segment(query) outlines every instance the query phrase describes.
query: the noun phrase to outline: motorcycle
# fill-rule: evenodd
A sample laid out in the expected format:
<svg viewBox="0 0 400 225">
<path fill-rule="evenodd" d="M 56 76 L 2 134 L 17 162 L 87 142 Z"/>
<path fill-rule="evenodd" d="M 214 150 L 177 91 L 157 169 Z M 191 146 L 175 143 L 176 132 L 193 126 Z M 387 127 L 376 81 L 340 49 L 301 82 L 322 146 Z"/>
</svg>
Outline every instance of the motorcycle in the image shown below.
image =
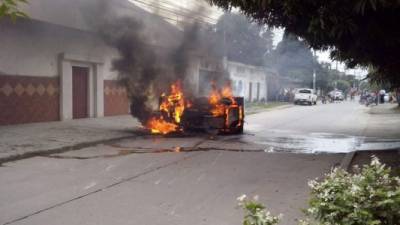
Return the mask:
<svg viewBox="0 0 400 225">
<path fill-rule="evenodd" d="M 367 108 L 368 106 L 375 103 L 377 106 L 377 98 L 376 100 L 377 96 L 368 96 L 366 100 L 365 106 L 366 104 Z"/>
<path fill-rule="evenodd" d="M 322 99 L 322 104 L 326 104 L 327 103 L 326 96 L 323 96 Z"/>
</svg>

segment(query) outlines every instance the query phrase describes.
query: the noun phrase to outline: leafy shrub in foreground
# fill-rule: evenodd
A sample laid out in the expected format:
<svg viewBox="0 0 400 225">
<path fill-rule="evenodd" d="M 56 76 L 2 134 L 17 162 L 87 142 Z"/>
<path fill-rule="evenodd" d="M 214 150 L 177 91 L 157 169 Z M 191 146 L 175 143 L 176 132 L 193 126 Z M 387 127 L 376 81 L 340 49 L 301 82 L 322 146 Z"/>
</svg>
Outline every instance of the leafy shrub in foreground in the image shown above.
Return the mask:
<svg viewBox="0 0 400 225">
<path fill-rule="evenodd" d="M 351 174 L 341 169 L 335 169 L 329 174 L 327 174 L 324 180 L 320 182 L 313 180 L 309 182 L 311 193 L 310 206 L 307 210 L 307 214 L 320 224 L 325 225 L 400 225 L 400 179 L 391 175 L 391 170 L 384 165 L 375 157 L 373 157 L 370 165 L 366 165 L 357 174 Z M 302 224 L 309 224 L 309 222 L 302 221 Z"/>
<path fill-rule="evenodd" d="M 238 198 L 239 204 L 243 209 L 245 213 L 244 219 L 243 221 L 243 225 L 274 225 L 279 223 L 280 219 L 281 216 L 273 216 L 266 208 L 263 204 L 258 202 L 258 197 L 256 197 L 252 200 L 248 200 L 245 195 L 243 195 Z"/>
</svg>

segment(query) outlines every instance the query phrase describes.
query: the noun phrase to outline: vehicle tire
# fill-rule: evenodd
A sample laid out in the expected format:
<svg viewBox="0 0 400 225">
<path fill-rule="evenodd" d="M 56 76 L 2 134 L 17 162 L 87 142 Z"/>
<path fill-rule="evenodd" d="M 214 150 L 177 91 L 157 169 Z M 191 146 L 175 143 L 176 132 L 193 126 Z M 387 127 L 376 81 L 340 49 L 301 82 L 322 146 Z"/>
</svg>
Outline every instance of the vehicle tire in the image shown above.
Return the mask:
<svg viewBox="0 0 400 225">
<path fill-rule="evenodd" d="M 317 105 L 317 101 L 316 102 L 315 100 L 314 105 Z"/>
<path fill-rule="evenodd" d="M 311 102 L 310 100 L 309 105 L 312 106 L 313 104 L 312 100 Z"/>
</svg>

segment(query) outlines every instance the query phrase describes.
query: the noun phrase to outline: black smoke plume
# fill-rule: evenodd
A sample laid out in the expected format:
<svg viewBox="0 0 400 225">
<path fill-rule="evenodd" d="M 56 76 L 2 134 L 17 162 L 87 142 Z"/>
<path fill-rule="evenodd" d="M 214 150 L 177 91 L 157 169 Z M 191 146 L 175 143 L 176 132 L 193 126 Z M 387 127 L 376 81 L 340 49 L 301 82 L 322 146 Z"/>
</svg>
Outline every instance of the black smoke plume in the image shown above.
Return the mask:
<svg viewBox="0 0 400 225">
<path fill-rule="evenodd" d="M 124 85 L 127 89 L 131 104 L 131 114 L 139 120 L 144 126 L 149 121 L 158 105 L 158 99 L 161 93 L 169 89 L 169 85 L 179 79 L 183 84 L 185 96 L 193 97 L 197 93 L 193 93 L 193 88 L 186 84 L 186 80 L 190 79 L 190 66 L 194 60 L 201 60 L 205 58 L 219 58 L 211 49 L 215 49 L 209 36 L 210 32 L 201 27 L 200 23 L 194 21 L 185 25 L 183 31 L 175 30 L 170 32 L 178 33 L 176 43 L 163 47 L 150 42 L 156 38 L 157 29 L 150 29 L 149 25 L 156 26 L 148 21 L 143 21 L 131 16 L 119 17 L 114 16 L 104 22 L 100 25 L 101 29 L 99 31 L 106 43 L 114 48 L 118 51 L 119 55 L 113 62 L 112 69 L 118 72 L 120 82 Z M 167 23 L 154 15 L 152 15 L 146 19 L 154 20 L 158 23 Z M 226 73 L 221 73 L 222 75 L 213 79 L 218 81 L 226 78 Z M 149 30 L 156 30 L 156 32 L 149 32 Z M 162 34 L 168 33 L 163 30 Z M 173 28 L 173 25 L 167 24 Z"/>
</svg>

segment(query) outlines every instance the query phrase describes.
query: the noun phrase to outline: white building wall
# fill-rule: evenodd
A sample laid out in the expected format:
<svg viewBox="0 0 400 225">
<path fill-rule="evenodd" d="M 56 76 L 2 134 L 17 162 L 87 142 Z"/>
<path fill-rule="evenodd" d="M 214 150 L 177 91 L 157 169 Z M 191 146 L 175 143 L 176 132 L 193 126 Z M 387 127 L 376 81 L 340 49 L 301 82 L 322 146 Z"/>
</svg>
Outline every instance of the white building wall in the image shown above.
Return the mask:
<svg viewBox="0 0 400 225">
<path fill-rule="evenodd" d="M 104 62 L 104 79 L 116 79 L 117 75 L 111 69 L 112 58 L 118 55 L 117 51 L 105 45 L 95 32 L 97 23 L 101 22 L 103 18 L 116 18 L 128 16 L 136 19 L 145 25 L 142 32 L 148 35 L 147 43 L 157 46 L 173 47 L 179 44 L 182 35 L 179 30 L 165 21 L 137 7 L 128 0 L 68 0 L 64 1 L 50 0 L 35 0 L 25 4 L 21 4 L 22 10 L 28 14 L 29 20 L 18 20 L 16 24 L 12 23 L 5 25 L 6 21 L 0 21 L 0 73 L 15 75 L 59 77 L 58 64 L 58 55 L 62 53 L 70 53 L 83 56 L 101 58 Z"/>
<path fill-rule="evenodd" d="M 63 2 L 51 0 L 36 0 L 24 5 L 22 10 L 28 14 L 29 19 L 18 19 L 15 24 L 7 20 L 0 20 L 0 73 L 1 77 L 0 92 L 9 99 L 14 98 L 29 103 L 20 105 L 18 113 L 31 108 L 30 102 L 43 106 L 46 101 L 44 97 L 38 97 L 36 93 L 44 94 L 44 90 L 49 90 L 49 96 L 56 96 L 51 109 L 52 115 L 47 111 L 40 116 L 34 115 L 27 119 L 21 113 L 12 120 L 8 118 L 0 120 L 0 124 L 29 122 L 53 121 L 58 119 L 65 120 L 73 118 L 72 101 L 72 67 L 77 66 L 89 68 L 88 99 L 88 117 L 100 117 L 104 115 L 117 115 L 128 112 L 129 104 L 125 89 L 117 84 L 117 72 L 111 70 L 113 59 L 119 56 L 117 50 L 106 45 L 95 31 L 98 24 L 102 18 L 110 18 L 115 19 L 120 16 L 127 16 L 135 18 L 143 22 L 144 26 L 143 33 L 150 37 L 146 40 L 150 44 L 158 47 L 171 48 L 176 47 L 181 39 L 182 33 L 175 27 L 158 17 L 148 13 L 126 0 L 72 0 Z M 12 100 L 6 100 L 7 106 L 0 104 L 2 108 L 9 107 L 8 111 L 0 115 L 5 117 L 14 114 Z M 190 84 L 197 81 L 189 80 Z M 35 98 L 35 102 L 28 100 Z M 102 10 L 105 5 L 106 11 Z M 59 110 L 55 109 L 59 106 Z"/>
<path fill-rule="evenodd" d="M 3 74 L 31 76 L 56 77 L 60 75 L 59 66 L 59 55 L 63 53 L 79 55 L 83 58 L 88 58 L 92 57 L 101 58 L 104 63 L 105 79 L 111 79 L 116 77 L 116 73 L 111 71 L 111 58 L 117 55 L 116 51 L 108 47 L 98 38 L 94 34 L 77 30 L 44 23 L 35 21 L 25 21 L 15 24 L 1 25 L 0 46 L 1 44 L 0 59 L 0 70 Z"/>
<path fill-rule="evenodd" d="M 112 59 L 117 56 L 117 51 L 109 47 L 99 39 L 96 35 L 92 33 L 33 20 L 20 20 L 15 23 L 9 23 L 3 20 L 0 25 L 1 32 L 0 39 L 0 74 L 17 77 L 19 76 L 40 78 L 41 77 L 59 77 L 60 105 L 60 120 L 72 119 L 72 66 L 80 66 L 89 68 L 88 105 L 88 117 L 102 117 L 104 114 L 104 80 L 117 79 L 117 73 L 111 70 Z"/>
<path fill-rule="evenodd" d="M 233 87 L 234 95 L 244 97 L 246 101 L 261 101 L 267 99 L 267 89 L 266 76 L 265 71 L 263 67 L 259 67 L 233 62 L 227 62 L 227 69 L 230 75 Z M 250 90 L 250 83 L 252 84 L 251 91 Z M 259 89 L 257 87 L 259 83 Z M 258 93 L 257 94 L 257 89 L 258 89 Z"/>
</svg>

